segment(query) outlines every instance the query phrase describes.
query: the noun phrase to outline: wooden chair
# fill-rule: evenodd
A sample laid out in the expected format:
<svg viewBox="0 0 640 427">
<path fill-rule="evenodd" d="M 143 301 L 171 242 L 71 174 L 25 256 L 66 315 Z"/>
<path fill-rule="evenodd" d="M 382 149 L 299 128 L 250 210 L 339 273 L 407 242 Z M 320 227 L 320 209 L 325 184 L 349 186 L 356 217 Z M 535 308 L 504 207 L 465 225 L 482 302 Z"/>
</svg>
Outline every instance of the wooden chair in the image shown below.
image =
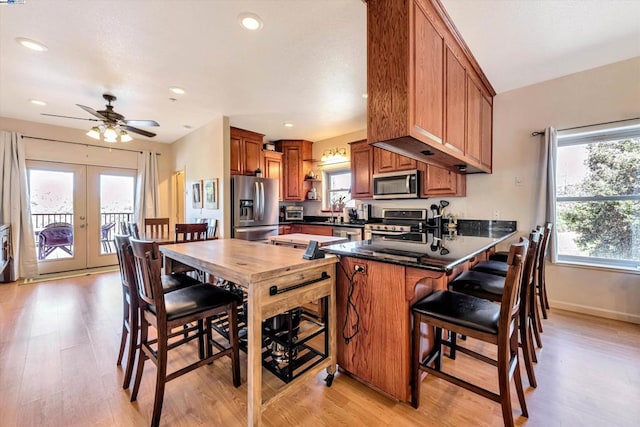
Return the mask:
<svg viewBox="0 0 640 427">
<path fill-rule="evenodd" d="M 514 425 L 512 411 L 510 388 L 510 381 L 513 376 L 523 416 L 528 417 L 528 413 L 520 373 L 517 336 L 522 278 L 522 259 L 529 242 L 525 241 L 511 245 L 508 263 L 510 267 L 506 278 L 501 305 L 469 295 L 451 291 L 436 291 L 412 306 L 413 319 L 412 360 L 412 405 L 417 409 L 420 402 L 421 375 L 424 371 L 501 404 L 504 424 L 509 427 Z M 443 345 L 452 345 L 442 337 L 443 329 L 451 332 L 452 336 L 458 333 L 498 346 L 496 361 L 467 348 L 459 347 L 459 351 L 497 367 L 498 375 L 499 393 L 495 393 L 442 371 L 442 361 Z M 435 328 L 435 341 L 433 349 L 425 358 L 421 357 L 420 341 L 422 322 Z"/>
<path fill-rule="evenodd" d="M 203 240 L 207 240 L 208 230 L 208 223 L 180 223 L 175 225 L 174 242 L 176 243 L 189 242 Z"/>
<path fill-rule="evenodd" d="M 529 236 L 529 244 L 524 262 L 523 275 L 520 298 L 521 302 L 520 308 L 519 329 L 520 342 L 523 352 L 525 366 L 529 383 L 533 388 L 537 387 L 533 363 L 537 363 L 537 357 L 534 350 L 532 336 L 536 334 L 535 305 L 531 303 L 535 300 L 535 272 L 540 244 L 542 237 L 542 232 L 534 229 Z M 491 274 L 472 270 L 461 274 L 448 284 L 450 290 L 497 302 L 502 302 L 507 277 L 496 274 Z M 455 358 L 456 344 L 456 336 L 452 336 L 451 358 Z M 503 263 L 508 266 L 507 262 Z"/>
<path fill-rule="evenodd" d="M 111 243 L 113 240 L 111 236 L 112 232 L 115 227 L 115 222 L 110 222 L 101 226 L 101 240 L 102 246 L 104 253 L 112 253 L 111 247 Z"/>
<path fill-rule="evenodd" d="M 549 317 L 547 312 L 550 308 L 546 287 L 545 260 L 547 250 L 550 239 L 550 235 L 552 231 L 553 226 L 552 222 L 548 222 L 542 227 L 543 231 L 543 235 L 536 272 L 537 276 L 537 293 L 543 317 L 546 319 Z"/>
<path fill-rule="evenodd" d="M 196 285 L 164 294 L 161 278 L 160 254 L 156 243 L 131 239 L 137 282 L 137 291 L 140 307 L 140 352 L 131 400 L 136 401 L 146 359 L 151 360 L 156 366 L 156 383 L 153 412 L 151 426 L 159 425 L 164 397 L 165 383 L 197 368 L 206 365 L 223 356 L 229 356 L 231 360 L 233 383 L 236 388 L 240 385 L 239 345 L 237 322 L 237 306 L 242 300 L 235 294 L 211 285 Z M 189 342 L 195 336 L 169 341 L 170 330 L 187 325 L 192 322 L 204 322 L 205 327 L 198 330 L 197 337 L 202 337 L 205 342 L 205 357 L 167 375 L 168 351 Z M 212 341 L 211 317 L 225 313 L 230 320 L 229 325 L 229 346 L 225 347 L 222 343 Z M 149 340 L 149 325 L 157 330 L 157 340 Z M 213 353 L 214 346 L 220 351 Z"/>
<path fill-rule="evenodd" d="M 145 233 L 150 233 L 157 236 L 164 235 L 169 235 L 170 229 L 169 227 L 170 223 L 170 218 L 145 218 L 144 221 L 145 229 Z"/>
<path fill-rule="evenodd" d="M 120 271 L 122 290 L 123 314 L 121 340 L 117 363 L 120 367 L 123 358 L 125 349 L 128 343 L 128 351 L 126 361 L 126 367 L 123 384 L 123 388 L 127 389 L 130 384 L 134 364 L 139 347 L 138 339 L 139 319 L 139 304 L 136 289 L 136 279 L 133 255 L 128 235 L 115 235 L 114 240 Z M 202 284 L 198 281 L 184 274 L 172 274 L 170 275 L 162 275 L 161 279 L 164 293 L 169 292 L 190 286 Z M 178 333 L 184 335 L 184 330 Z"/>
<path fill-rule="evenodd" d="M 129 222 L 128 225 L 129 231 L 129 235 L 134 238 L 139 239 L 140 237 L 138 224 L 134 222 Z"/>
</svg>

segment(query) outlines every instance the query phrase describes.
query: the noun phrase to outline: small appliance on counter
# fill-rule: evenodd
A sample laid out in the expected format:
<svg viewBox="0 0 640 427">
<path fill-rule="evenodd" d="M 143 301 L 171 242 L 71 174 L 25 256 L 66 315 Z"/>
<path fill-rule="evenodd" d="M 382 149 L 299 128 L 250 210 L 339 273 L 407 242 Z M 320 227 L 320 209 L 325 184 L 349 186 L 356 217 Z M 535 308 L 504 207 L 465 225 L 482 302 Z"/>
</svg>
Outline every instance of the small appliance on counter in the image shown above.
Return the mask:
<svg viewBox="0 0 640 427">
<path fill-rule="evenodd" d="M 286 206 L 285 209 L 285 221 L 302 221 L 303 219 L 303 206 Z"/>
<path fill-rule="evenodd" d="M 366 222 L 370 220 L 372 216 L 371 211 L 371 206 L 373 205 L 366 203 L 361 203 L 357 208 L 357 219 L 361 220 Z"/>
</svg>

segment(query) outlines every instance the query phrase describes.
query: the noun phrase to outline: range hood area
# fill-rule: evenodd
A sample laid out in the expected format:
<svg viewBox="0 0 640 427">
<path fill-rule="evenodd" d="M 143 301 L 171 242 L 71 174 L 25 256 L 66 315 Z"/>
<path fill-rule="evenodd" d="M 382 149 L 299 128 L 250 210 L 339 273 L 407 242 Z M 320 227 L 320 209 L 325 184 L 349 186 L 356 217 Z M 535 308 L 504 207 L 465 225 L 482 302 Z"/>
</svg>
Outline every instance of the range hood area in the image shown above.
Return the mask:
<svg viewBox="0 0 640 427">
<path fill-rule="evenodd" d="M 367 0 L 367 46 L 368 110 L 367 133 L 369 144 L 419 161 L 444 167 L 458 173 L 491 173 L 492 147 L 492 115 L 494 90 L 444 9 L 438 0 Z"/>
</svg>

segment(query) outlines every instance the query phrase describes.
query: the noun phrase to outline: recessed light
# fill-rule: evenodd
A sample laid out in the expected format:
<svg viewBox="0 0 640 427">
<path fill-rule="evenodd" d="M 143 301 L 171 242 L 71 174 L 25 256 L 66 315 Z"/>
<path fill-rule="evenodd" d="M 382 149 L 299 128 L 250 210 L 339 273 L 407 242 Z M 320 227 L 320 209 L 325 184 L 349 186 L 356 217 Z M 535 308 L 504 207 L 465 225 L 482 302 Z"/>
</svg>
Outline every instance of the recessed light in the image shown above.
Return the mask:
<svg viewBox="0 0 640 427">
<path fill-rule="evenodd" d="M 20 37 L 19 37 L 15 39 L 15 40 L 24 47 L 25 47 L 38 52 L 47 51 L 48 49 L 46 46 L 41 43 L 31 39 Z"/>
<path fill-rule="evenodd" d="M 253 31 L 261 29 L 263 27 L 263 23 L 261 19 L 258 15 L 251 13 L 241 13 L 238 17 L 238 21 L 243 28 Z"/>
<path fill-rule="evenodd" d="M 287 122 L 283 123 L 283 126 L 289 128 L 290 128 L 294 126 L 293 124 L 294 123 Z"/>
<path fill-rule="evenodd" d="M 186 92 L 183 88 L 177 87 L 171 87 L 170 89 L 173 93 L 181 95 L 186 93 Z"/>
<path fill-rule="evenodd" d="M 362 96 L 362 98 L 367 99 L 368 97 L 368 93 L 363 93 Z"/>
<path fill-rule="evenodd" d="M 45 102 L 40 100 L 34 99 L 30 99 L 29 102 L 35 105 L 41 106 L 45 106 L 48 104 Z"/>
<path fill-rule="evenodd" d="M 182 126 L 186 129 L 192 129 L 192 126 L 190 125 L 184 125 Z"/>
</svg>

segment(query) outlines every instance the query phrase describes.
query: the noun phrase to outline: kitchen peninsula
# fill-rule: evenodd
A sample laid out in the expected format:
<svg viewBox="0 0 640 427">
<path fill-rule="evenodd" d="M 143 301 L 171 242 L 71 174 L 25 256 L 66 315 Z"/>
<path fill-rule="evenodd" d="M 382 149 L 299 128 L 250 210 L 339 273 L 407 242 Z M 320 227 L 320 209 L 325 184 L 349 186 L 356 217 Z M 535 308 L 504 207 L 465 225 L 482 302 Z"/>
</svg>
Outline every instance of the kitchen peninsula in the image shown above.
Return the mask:
<svg viewBox="0 0 640 427">
<path fill-rule="evenodd" d="M 400 401 L 410 401 L 411 331 L 410 306 L 432 292 L 446 288 L 449 281 L 488 256 L 498 244 L 512 237 L 516 230 L 514 222 L 471 221 L 465 223 L 454 232 L 444 232 L 440 227 L 424 234 L 428 240 L 420 243 L 412 243 L 404 241 L 390 241 L 382 238 L 332 245 L 322 248 L 326 252 L 340 256 L 336 285 L 338 325 L 344 328 L 338 331 L 337 362 L 343 371 L 381 392 Z M 424 355 L 432 345 L 431 331 L 426 328 L 422 332 L 421 351 Z"/>
</svg>

